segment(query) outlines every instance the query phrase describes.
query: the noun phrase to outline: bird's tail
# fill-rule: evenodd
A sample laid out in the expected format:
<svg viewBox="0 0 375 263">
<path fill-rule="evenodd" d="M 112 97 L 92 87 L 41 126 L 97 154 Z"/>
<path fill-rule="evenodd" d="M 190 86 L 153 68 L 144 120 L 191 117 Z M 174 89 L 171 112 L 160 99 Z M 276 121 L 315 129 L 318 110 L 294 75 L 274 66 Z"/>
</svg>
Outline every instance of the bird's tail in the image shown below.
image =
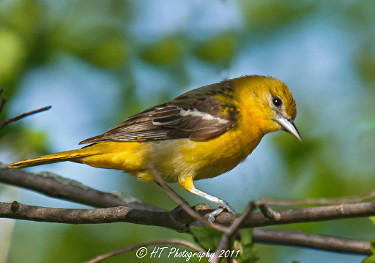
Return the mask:
<svg viewBox="0 0 375 263">
<path fill-rule="evenodd" d="M 34 166 L 58 162 L 67 161 L 79 162 L 80 159 L 89 156 L 94 155 L 99 153 L 95 150 L 88 147 L 83 147 L 85 148 L 73 150 L 50 154 L 22 161 L 15 162 L 8 165 L 9 168 L 24 168 Z"/>
</svg>

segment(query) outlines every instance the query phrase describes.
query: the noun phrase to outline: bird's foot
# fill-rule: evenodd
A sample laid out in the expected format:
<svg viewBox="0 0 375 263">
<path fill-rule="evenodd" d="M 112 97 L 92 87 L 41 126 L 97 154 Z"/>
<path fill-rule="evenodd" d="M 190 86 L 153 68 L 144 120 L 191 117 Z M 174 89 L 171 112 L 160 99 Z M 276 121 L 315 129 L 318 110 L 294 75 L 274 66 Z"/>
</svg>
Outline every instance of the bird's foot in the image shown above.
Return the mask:
<svg viewBox="0 0 375 263">
<path fill-rule="evenodd" d="M 220 200 L 222 201 L 218 204 L 219 206 L 219 208 L 208 214 L 208 219 L 210 222 L 214 222 L 217 216 L 223 212 L 226 211 L 230 213 L 235 214 L 235 212 L 233 208 L 231 208 L 227 202 Z"/>
</svg>

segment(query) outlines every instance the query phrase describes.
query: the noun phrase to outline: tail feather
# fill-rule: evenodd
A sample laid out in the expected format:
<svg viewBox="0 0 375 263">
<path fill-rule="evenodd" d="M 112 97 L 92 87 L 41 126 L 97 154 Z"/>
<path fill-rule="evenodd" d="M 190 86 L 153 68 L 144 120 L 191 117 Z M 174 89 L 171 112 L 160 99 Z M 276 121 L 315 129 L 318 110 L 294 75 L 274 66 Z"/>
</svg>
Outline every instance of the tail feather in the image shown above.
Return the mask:
<svg viewBox="0 0 375 263">
<path fill-rule="evenodd" d="M 7 166 L 10 168 L 24 168 L 34 166 L 64 161 L 79 161 L 79 159 L 85 157 L 93 155 L 98 154 L 98 152 L 88 148 L 83 148 L 81 149 L 73 150 L 50 154 L 38 157 L 12 163 Z"/>
</svg>

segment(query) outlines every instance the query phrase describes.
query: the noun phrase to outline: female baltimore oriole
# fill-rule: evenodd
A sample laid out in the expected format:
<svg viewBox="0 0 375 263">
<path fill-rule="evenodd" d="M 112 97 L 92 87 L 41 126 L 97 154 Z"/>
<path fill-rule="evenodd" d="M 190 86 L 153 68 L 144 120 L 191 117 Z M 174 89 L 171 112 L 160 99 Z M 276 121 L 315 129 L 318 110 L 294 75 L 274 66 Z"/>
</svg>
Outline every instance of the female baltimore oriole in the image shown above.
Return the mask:
<svg viewBox="0 0 375 263">
<path fill-rule="evenodd" d="M 296 104 L 286 84 L 272 77 L 253 75 L 228 80 L 195 89 L 184 94 L 167 103 L 152 107 L 129 118 L 125 121 L 102 134 L 85 140 L 79 144 L 90 144 L 80 149 L 51 154 L 9 164 L 9 168 L 21 168 L 63 161 L 70 161 L 85 164 L 96 167 L 123 170 L 145 181 L 156 180 L 150 169 L 151 165 L 166 182 L 178 182 L 181 187 L 190 192 L 208 200 L 229 211 L 234 212 L 226 202 L 195 188 L 193 180 L 215 177 L 234 168 L 254 150 L 265 134 L 280 130 L 285 130 L 301 140 L 300 136 L 293 122 L 296 116 Z"/>
</svg>

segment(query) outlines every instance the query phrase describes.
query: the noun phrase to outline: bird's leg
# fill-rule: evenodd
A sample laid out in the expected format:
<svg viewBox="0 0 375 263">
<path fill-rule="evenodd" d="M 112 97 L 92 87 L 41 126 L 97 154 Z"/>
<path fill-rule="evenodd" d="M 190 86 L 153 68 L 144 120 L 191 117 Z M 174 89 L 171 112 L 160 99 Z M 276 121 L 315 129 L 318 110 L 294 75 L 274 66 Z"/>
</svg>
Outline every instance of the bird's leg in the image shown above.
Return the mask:
<svg viewBox="0 0 375 263">
<path fill-rule="evenodd" d="M 187 177 L 181 178 L 180 176 L 179 181 L 179 183 L 181 187 L 182 187 L 186 190 L 207 200 L 218 205 L 220 209 L 217 209 L 209 214 L 209 220 L 213 221 L 215 217 L 225 210 L 226 210 L 231 213 L 235 213 L 234 209 L 231 208 L 228 203 L 214 196 L 208 194 L 196 188 L 195 188 L 192 177 Z"/>
<path fill-rule="evenodd" d="M 216 204 L 221 208 L 226 210 L 231 213 L 235 213 L 233 209 L 231 208 L 227 202 L 216 197 L 208 194 L 196 188 L 192 188 L 189 192 L 190 192 L 203 198 L 211 202 Z"/>
</svg>

